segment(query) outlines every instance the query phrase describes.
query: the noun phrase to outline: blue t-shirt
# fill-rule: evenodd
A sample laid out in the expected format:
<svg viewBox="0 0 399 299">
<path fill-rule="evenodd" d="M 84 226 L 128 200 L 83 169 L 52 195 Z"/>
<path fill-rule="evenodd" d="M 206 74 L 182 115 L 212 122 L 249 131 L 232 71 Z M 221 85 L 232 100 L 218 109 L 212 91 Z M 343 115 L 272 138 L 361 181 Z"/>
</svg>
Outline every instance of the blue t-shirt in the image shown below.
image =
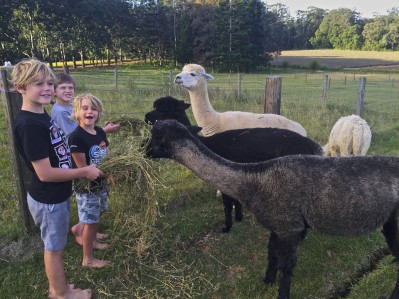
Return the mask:
<svg viewBox="0 0 399 299">
<path fill-rule="evenodd" d="M 62 130 L 68 138 L 69 136 L 77 127 L 78 126 L 75 120 L 72 120 L 69 118 L 72 114 L 72 106 L 70 105 L 69 104 L 68 108 L 61 105 L 57 103 L 55 103 L 52 108 L 51 112 L 51 116 Z"/>
</svg>

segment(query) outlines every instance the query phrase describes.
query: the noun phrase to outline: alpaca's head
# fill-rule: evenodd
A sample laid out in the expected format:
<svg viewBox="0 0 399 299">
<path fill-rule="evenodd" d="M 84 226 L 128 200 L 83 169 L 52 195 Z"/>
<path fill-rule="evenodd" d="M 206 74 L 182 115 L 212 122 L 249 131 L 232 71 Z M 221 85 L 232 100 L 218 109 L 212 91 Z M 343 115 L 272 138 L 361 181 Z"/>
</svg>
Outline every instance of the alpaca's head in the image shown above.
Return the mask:
<svg viewBox="0 0 399 299">
<path fill-rule="evenodd" d="M 213 80 L 214 78 L 213 76 L 206 73 L 204 68 L 202 66 L 195 64 L 188 64 L 183 67 L 181 74 L 176 75 L 175 82 L 176 83 L 181 85 L 185 88 L 189 90 L 193 90 L 198 87 L 204 85 L 205 81 L 208 80 Z"/>
<path fill-rule="evenodd" d="M 173 143 L 178 143 L 180 140 L 185 139 L 189 136 L 193 137 L 186 127 L 182 124 L 175 120 L 162 120 L 160 121 L 156 121 L 151 131 L 151 139 L 147 146 L 146 155 L 153 158 L 173 158 Z"/>
<path fill-rule="evenodd" d="M 186 103 L 182 100 L 178 100 L 170 96 L 166 96 L 155 100 L 153 104 L 154 110 L 151 111 L 145 114 L 145 122 L 150 124 L 154 124 L 158 120 L 175 119 L 187 126 L 191 125 L 191 124 L 185 111 L 187 109 L 192 105 Z"/>
</svg>

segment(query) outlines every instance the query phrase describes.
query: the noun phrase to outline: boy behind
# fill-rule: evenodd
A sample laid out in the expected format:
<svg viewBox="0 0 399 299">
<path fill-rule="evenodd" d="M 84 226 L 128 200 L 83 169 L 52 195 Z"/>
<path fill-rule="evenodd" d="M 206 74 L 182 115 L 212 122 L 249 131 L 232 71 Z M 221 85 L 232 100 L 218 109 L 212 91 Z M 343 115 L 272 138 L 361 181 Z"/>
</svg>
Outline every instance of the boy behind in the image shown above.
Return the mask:
<svg viewBox="0 0 399 299">
<path fill-rule="evenodd" d="M 64 132 L 67 137 L 68 137 L 70 133 L 74 131 L 77 126 L 76 122 L 69 117 L 72 115 L 72 107 L 71 102 L 74 96 L 75 92 L 75 81 L 69 74 L 65 73 L 57 73 L 54 84 L 54 95 L 56 101 L 52 108 L 51 112 L 51 116 L 57 124 Z"/>
<path fill-rule="evenodd" d="M 91 289 L 82 290 L 66 283 L 63 261 L 63 254 L 67 241 L 67 236 L 69 229 L 69 222 L 70 200 L 72 192 L 72 179 L 84 178 L 95 180 L 102 174 L 95 164 L 82 168 L 72 169 L 71 153 L 64 134 L 44 109 L 44 105 L 49 104 L 54 92 L 54 75 L 47 65 L 35 59 L 27 59 L 20 62 L 15 66 L 12 72 L 12 80 L 16 90 L 23 96 L 21 111 L 16 115 L 13 131 L 15 144 L 25 163 L 30 172 L 29 185 L 27 199 L 29 210 L 36 225 L 40 228 L 42 240 L 44 244 L 44 258 L 45 270 L 49 283 L 49 298 L 66 299 L 73 298 L 82 299 L 91 298 Z"/>
</svg>

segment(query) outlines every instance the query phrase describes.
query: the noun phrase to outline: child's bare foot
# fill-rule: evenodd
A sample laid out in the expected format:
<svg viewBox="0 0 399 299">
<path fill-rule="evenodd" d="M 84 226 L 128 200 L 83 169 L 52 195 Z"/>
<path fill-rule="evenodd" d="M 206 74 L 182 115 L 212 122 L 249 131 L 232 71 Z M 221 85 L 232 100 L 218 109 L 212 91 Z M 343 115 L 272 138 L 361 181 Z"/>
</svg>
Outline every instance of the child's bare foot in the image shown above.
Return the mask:
<svg viewBox="0 0 399 299">
<path fill-rule="evenodd" d="M 75 235 L 75 239 L 76 241 L 79 245 L 83 245 L 83 225 L 80 223 L 78 223 L 71 228 L 71 232 Z M 109 237 L 109 235 L 104 233 L 97 233 L 96 235 L 96 239 L 104 239 Z M 105 249 L 103 248 L 96 248 L 99 249 Z M 96 246 L 95 243 L 94 246 Z"/>
<path fill-rule="evenodd" d="M 83 290 L 78 288 L 76 289 L 69 289 L 67 293 L 65 294 L 64 298 L 67 299 L 90 299 L 92 295 L 92 293 L 90 289 L 85 289 Z"/>
<path fill-rule="evenodd" d="M 101 233 L 97 232 L 96 235 L 96 239 L 99 240 L 101 239 L 105 239 L 109 237 L 109 234 L 103 233 Z"/>
<path fill-rule="evenodd" d="M 93 248 L 100 250 L 104 250 L 104 249 L 108 248 L 108 244 L 104 243 L 97 242 L 95 241 L 93 245 Z"/>
<path fill-rule="evenodd" d="M 54 290 L 50 287 L 49 292 L 48 298 L 51 299 L 57 299 L 57 297 Z M 68 286 L 70 290 L 73 290 L 75 288 L 74 284 L 69 284 Z"/>
<path fill-rule="evenodd" d="M 88 260 L 86 261 L 82 261 L 82 266 L 90 267 L 95 268 L 101 268 L 107 266 L 109 263 L 109 261 L 103 260 L 101 260 L 93 258 L 93 259 Z"/>
</svg>

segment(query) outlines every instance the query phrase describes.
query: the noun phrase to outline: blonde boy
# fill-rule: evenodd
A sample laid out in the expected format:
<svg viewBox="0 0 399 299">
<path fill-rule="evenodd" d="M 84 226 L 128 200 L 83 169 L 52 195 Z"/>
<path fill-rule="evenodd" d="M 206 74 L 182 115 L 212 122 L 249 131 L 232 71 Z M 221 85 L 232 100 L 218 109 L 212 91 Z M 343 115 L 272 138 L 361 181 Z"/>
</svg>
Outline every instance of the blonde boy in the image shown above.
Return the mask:
<svg viewBox="0 0 399 299">
<path fill-rule="evenodd" d="M 41 235 L 44 245 L 44 258 L 45 270 L 49 283 L 49 298 L 66 299 L 73 298 L 82 299 L 91 298 L 91 289 L 82 290 L 67 284 L 64 271 L 63 254 L 69 229 L 69 221 L 70 199 L 72 192 L 72 179 L 84 178 L 95 180 L 102 174 L 95 164 L 82 168 L 72 169 L 72 164 L 70 150 L 64 134 L 44 109 L 44 105 L 49 104 L 54 93 L 54 74 L 46 64 L 35 59 L 27 59 L 19 62 L 12 71 L 12 80 L 16 89 L 22 96 L 23 101 L 21 110 L 16 117 L 13 130 L 15 144 L 30 172 L 30 176 L 27 200 L 29 209 L 36 224 L 41 229 Z"/>
<path fill-rule="evenodd" d="M 73 101 L 73 113 L 71 117 L 78 123 L 78 127 L 71 133 L 68 141 L 70 146 L 73 159 L 73 167 L 85 167 L 92 164 L 99 164 L 108 153 L 109 142 L 103 129 L 97 126 L 103 110 L 101 100 L 90 94 L 84 94 L 76 97 Z M 107 210 L 107 206 L 108 192 L 103 178 L 98 178 L 89 185 L 83 188 L 75 188 L 77 205 L 78 205 L 79 222 L 82 227 L 82 235 L 83 255 L 82 266 L 98 268 L 105 266 L 110 262 L 94 258 L 93 251 L 94 248 L 104 249 L 108 244 L 96 242 L 96 235 L 101 213 Z M 75 185 L 79 187 L 79 182 Z"/>
</svg>

